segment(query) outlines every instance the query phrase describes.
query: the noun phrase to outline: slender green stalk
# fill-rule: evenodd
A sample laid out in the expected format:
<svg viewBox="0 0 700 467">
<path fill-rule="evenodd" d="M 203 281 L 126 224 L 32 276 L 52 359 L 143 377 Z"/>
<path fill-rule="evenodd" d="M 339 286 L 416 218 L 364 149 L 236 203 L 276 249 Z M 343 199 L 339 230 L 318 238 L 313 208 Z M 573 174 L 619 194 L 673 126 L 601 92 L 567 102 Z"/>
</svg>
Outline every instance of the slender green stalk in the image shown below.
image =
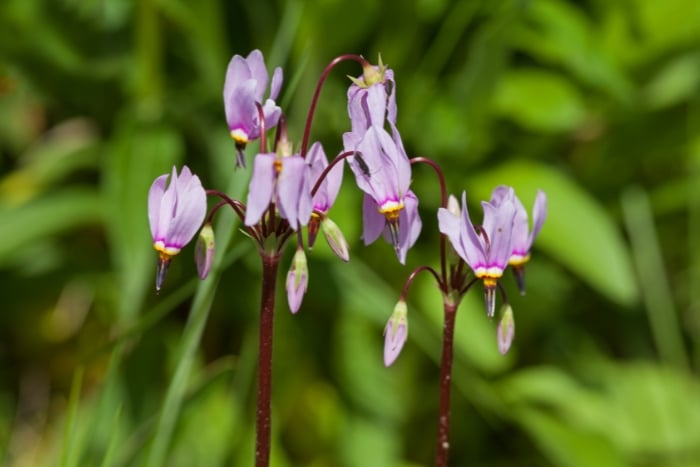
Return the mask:
<svg viewBox="0 0 700 467">
<path fill-rule="evenodd" d="M 78 367 L 75 371 L 71 388 L 69 401 L 68 412 L 65 429 L 62 453 L 60 464 L 61 467 L 67 467 L 79 464 L 80 451 L 78 447 L 76 422 L 84 371 L 83 367 Z"/>
<path fill-rule="evenodd" d="M 276 252 L 271 254 L 261 253 L 262 265 L 262 280 L 260 314 L 258 365 L 258 392 L 256 418 L 256 440 L 255 463 L 256 467 L 267 467 L 269 463 L 271 431 L 271 395 L 272 373 L 274 308 L 277 276 L 280 256 Z"/>
<path fill-rule="evenodd" d="M 667 279 L 648 197 L 642 189 L 634 188 L 624 192 L 622 200 L 623 212 L 632 247 L 632 251 L 635 261 L 652 334 L 661 359 L 681 369 L 689 369 L 689 363 L 684 346 L 680 327 L 670 288 Z"/>
<path fill-rule="evenodd" d="M 230 217 L 223 217 L 217 225 L 217 244 L 222 246 L 217 250 L 215 262 L 206 280 L 201 282 L 195 295 L 189 317 L 182 335 L 177 353 L 177 364 L 173 378 L 167 390 L 160 414 L 156 424 L 153 441 L 147 459 L 147 467 L 158 467 L 164 465 L 174 429 L 186 391 L 194 359 L 220 278 L 220 274 L 222 269 L 223 257 L 233 235 L 235 225 Z"/>
</svg>

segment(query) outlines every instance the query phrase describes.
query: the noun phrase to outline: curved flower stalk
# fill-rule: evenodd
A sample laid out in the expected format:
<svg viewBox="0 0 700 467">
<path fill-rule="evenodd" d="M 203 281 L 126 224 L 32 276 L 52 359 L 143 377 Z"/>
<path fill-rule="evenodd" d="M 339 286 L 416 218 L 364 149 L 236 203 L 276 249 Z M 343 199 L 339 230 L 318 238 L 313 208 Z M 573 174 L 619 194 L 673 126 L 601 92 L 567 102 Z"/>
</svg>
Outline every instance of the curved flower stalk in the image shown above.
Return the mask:
<svg viewBox="0 0 700 467">
<path fill-rule="evenodd" d="M 533 221 L 532 230 L 529 229 L 528 220 L 528 214 L 522 203 L 517 196 L 515 197 L 516 211 L 513 228 L 513 250 L 509 260 L 508 264 L 512 266 L 521 295 L 525 295 L 525 282 L 524 273 L 525 265 L 530 259 L 530 250 L 535 239 L 543 225 L 547 215 L 547 200 L 546 195 L 542 190 L 538 190 L 535 199 L 532 213 Z"/>
<path fill-rule="evenodd" d="M 280 90 L 283 79 L 282 69 L 278 67 L 274 70 L 271 82 L 269 95 L 263 104 L 263 97 L 269 79 L 263 56 L 260 50 L 254 50 L 245 58 L 239 55 L 234 55 L 229 63 L 226 74 L 223 92 L 225 114 L 231 137 L 235 141 L 237 152 L 237 167 L 246 167 L 243 152 L 248 142 L 259 138 L 261 133 L 261 123 L 258 105 L 262 106 L 263 124 L 262 128 L 270 129 L 276 125 L 281 115 L 281 109 L 275 102 Z"/>
<path fill-rule="evenodd" d="M 498 280 L 507 266 L 513 249 L 513 224 L 516 212 L 515 197 L 513 189 L 508 187 L 498 187 L 494 191 L 490 202 L 481 202 L 484 210 L 483 224 L 477 230 L 470 220 L 466 202 L 466 192 L 463 192 L 461 216 L 457 216 L 446 208 L 438 209 L 439 231 L 447 236 L 458 255 L 470 266 L 475 276 L 483 281 L 487 312 L 489 317 L 493 317 L 495 310 L 495 290 Z"/>
<path fill-rule="evenodd" d="M 205 192 L 198 177 L 192 174 L 188 167 L 184 165 L 179 176 L 174 166 L 171 175 L 165 174 L 156 178 L 149 190 L 148 201 L 148 216 L 154 247 L 159 255 L 156 279 L 156 289 L 159 291 L 165 278 L 172 257 L 178 254 L 185 245 L 190 242 L 200 227 L 206 214 L 207 205 Z M 166 186 L 167 180 L 170 175 L 170 185 Z"/>
</svg>

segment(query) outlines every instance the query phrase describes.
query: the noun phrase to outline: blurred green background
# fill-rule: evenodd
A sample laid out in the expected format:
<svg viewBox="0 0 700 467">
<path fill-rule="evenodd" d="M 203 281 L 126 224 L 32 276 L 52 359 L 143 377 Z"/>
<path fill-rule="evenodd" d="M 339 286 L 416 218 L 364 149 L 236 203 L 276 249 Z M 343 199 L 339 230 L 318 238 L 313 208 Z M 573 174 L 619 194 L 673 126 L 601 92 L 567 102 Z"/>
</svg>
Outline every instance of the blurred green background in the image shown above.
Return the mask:
<svg viewBox="0 0 700 467">
<path fill-rule="evenodd" d="M 506 358 L 497 353 L 495 323 L 487 321 L 480 292 L 468 294 L 457 316 L 450 465 L 515 466 L 700 466 L 700 174 L 700 3 L 695 0 L 482 0 L 232 1 L 216 0 L 2 0 L 0 8 L 0 457 L 9 466 L 252 465 L 253 455 L 259 261 L 252 243 L 238 232 L 229 212 L 216 225 L 218 265 L 205 283 L 197 281 L 191 245 L 174 262 L 160 296 L 154 292 L 155 259 L 146 216 L 146 191 L 155 177 L 186 162 L 208 186 L 244 198 L 249 171 L 233 171 L 234 151 L 225 123 L 221 93 L 229 57 L 260 47 L 270 67 L 284 66 L 285 78 L 281 100 L 297 142 L 319 72 L 337 55 L 354 52 L 375 60 L 379 52 L 396 74 L 399 128 L 409 155 L 429 156 L 444 168 L 452 194 L 466 190 L 472 202 L 488 197 L 495 184 L 511 184 L 529 208 L 539 187 L 549 194 L 549 214 L 527 270 L 528 295 L 520 298 L 510 274 L 504 279 L 516 316 L 516 340 Z M 310 287 L 298 316 L 289 315 L 284 294 L 278 294 L 273 390 L 273 466 L 430 466 L 436 428 L 442 301 L 428 274 L 415 281 L 408 298 L 410 334 L 402 355 L 389 370 L 382 365 L 383 328 L 410 270 L 422 264 L 437 265 L 439 192 L 433 172 L 418 165 L 412 174 L 425 228 L 403 268 L 382 240 L 366 248 L 361 244 L 361 196 L 349 176 L 331 215 L 351 243 L 351 263 L 338 262 L 321 238 L 310 257 Z M 342 149 L 342 133 L 350 128 L 345 105 L 346 74 L 359 75 L 356 63 L 339 65 L 323 90 L 312 133 L 331 156 Z M 292 253 L 291 248 L 281 263 L 284 275 Z"/>
</svg>

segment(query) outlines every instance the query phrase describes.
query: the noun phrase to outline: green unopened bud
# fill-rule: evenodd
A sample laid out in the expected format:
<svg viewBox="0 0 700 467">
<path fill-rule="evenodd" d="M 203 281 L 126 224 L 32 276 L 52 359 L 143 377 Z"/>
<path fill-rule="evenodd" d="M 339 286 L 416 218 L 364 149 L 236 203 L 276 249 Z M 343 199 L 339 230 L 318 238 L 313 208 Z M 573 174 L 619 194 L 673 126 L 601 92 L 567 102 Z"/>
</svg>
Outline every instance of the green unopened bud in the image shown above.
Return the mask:
<svg viewBox="0 0 700 467">
<path fill-rule="evenodd" d="M 321 225 L 326 239 L 333 252 L 341 259 L 347 263 L 349 260 L 349 248 L 347 242 L 339 228 L 330 218 L 327 217 L 322 220 Z"/>
<path fill-rule="evenodd" d="M 455 196 L 453 195 L 449 195 L 447 203 L 447 210 L 454 215 L 458 217 L 462 216 L 461 215 L 461 210 L 459 202 Z"/>
<path fill-rule="evenodd" d="M 502 355 L 506 354 L 511 346 L 515 333 L 514 317 L 512 307 L 506 303 L 501 307 L 501 319 L 497 328 L 497 338 L 499 351 Z"/>
<path fill-rule="evenodd" d="M 381 55 L 378 56 L 378 65 L 373 65 L 368 61 L 364 61 L 363 68 L 363 80 L 348 76 L 354 84 L 361 88 L 367 88 L 375 84 L 384 82 L 387 66 L 382 63 Z"/>
<path fill-rule="evenodd" d="M 211 268 L 213 261 L 215 243 L 214 238 L 214 232 L 211 224 L 208 223 L 204 225 L 199 234 L 195 250 L 195 259 L 199 277 L 203 280 L 206 278 Z"/>
</svg>

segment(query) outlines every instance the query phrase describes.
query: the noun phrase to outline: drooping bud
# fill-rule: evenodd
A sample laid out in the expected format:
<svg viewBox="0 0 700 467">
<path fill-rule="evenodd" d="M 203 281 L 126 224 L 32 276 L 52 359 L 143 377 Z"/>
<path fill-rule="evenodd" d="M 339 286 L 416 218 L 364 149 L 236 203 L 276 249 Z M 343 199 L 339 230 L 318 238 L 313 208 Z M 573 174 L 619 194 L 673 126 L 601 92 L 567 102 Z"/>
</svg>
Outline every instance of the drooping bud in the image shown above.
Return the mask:
<svg viewBox="0 0 700 467">
<path fill-rule="evenodd" d="M 497 339 L 499 351 L 502 355 L 506 354 L 510 348 L 515 335 L 515 330 L 514 317 L 512 307 L 506 303 L 501 307 L 501 319 L 497 328 Z"/>
<path fill-rule="evenodd" d="M 447 210 L 452 214 L 457 217 L 461 217 L 461 211 L 458 199 L 453 195 L 450 194 L 448 198 L 447 205 Z"/>
<path fill-rule="evenodd" d="M 214 232 L 210 223 L 206 223 L 200 232 L 195 250 L 195 258 L 199 277 L 203 280 L 206 278 L 211 268 L 213 262 L 215 242 L 214 239 Z"/>
<path fill-rule="evenodd" d="M 407 307 L 405 300 L 402 298 L 397 303 L 390 318 L 389 319 L 384 331 L 385 340 L 384 349 L 384 362 L 387 367 L 393 364 L 402 349 L 407 337 L 408 332 Z"/>
<path fill-rule="evenodd" d="M 342 261 L 349 262 L 349 248 L 347 242 L 340 229 L 330 218 L 327 217 L 322 220 L 321 225 L 326 239 L 330 247 L 337 257 L 338 256 Z"/>
<path fill-rule="evenodd" d="M 303 248 L 298 247 L 293 259 L 290 269 L 287 276 L 286 287 L 289 307 L 291 312 L 295 314 L 299 309 L 308 285 L 308 271 L 307 260 Z"/>
</svg>

